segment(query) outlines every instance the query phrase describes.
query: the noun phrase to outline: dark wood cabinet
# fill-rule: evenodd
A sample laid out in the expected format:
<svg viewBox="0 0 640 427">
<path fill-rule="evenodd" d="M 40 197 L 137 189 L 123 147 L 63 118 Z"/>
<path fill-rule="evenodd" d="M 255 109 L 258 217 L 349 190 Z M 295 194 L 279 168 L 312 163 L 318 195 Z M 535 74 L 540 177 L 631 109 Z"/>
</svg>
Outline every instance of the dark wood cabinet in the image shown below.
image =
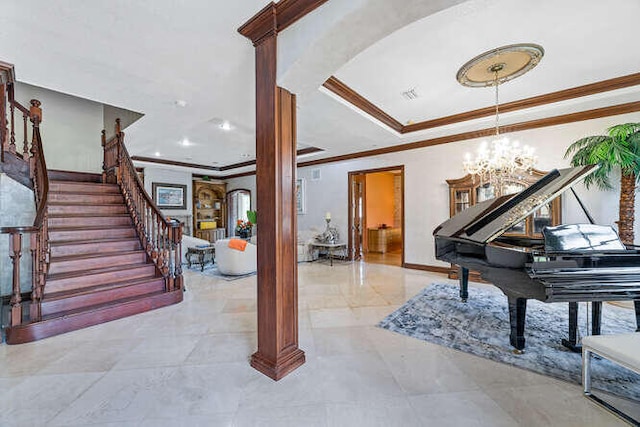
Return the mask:
<svg viewBox="0 0 640 427">
<path fill-rule="evenodd" d="M 495 194 L 493 187 L 487 183 L 481 183 L 478 177 L 468 174 L 460 179 L 451 179 L 446 181 L 449 186 L 450 217 L 477 203 L 493 198 Z M 546 226 L 553 226 L 561 223 L 561 197 L 558 197 L 538 210 L 503 234 L 507 235 L 535 238 L 541 237 L 542 229 Z M 508 183 L 505 194 L 516 193 L 521 191 L 537 181 L 547 173 L 534 169 L 531 173 L 527 173 Z M 449 272 L 449 278 L 458 279 L 458 269 L 455 265 Z M 471 280 L 478 280 L 479 276 L 471 271 Z"/>
</svg>

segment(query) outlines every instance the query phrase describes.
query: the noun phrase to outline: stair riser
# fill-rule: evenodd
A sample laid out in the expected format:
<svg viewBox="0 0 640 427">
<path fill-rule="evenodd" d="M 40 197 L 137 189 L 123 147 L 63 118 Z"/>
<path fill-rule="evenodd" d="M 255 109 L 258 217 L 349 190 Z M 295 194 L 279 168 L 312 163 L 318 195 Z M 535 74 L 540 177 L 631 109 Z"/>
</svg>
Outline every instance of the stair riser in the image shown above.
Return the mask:
<svg viewBox="0 0 640 427">
<path fill-rule="evenodd" d="M 146 265 L 134 268 L 95 274 L 86 275 L 78 277 L 64 278 L 52 280 L 48 279 L 45 286 L 45 293 L 57 292 L 83 288 L 100 285 L 128 280 L 140 279 L 146 277 L 151 278 L 155 276 L 155 266 L 151 264 Z"/>
<path fill-rule="evenodd" d="M 6 328 L 6 334 L 7 344 L 18 344 L 30 342 L 99 324 L 159 308 L 180 302 L 184 298 L 181 290 L 173 291 L 138 300 L 100 310 L 89 310 L 79 315 L 51 319 L 46 321 Z"/>
<path fill-rule="evenodd" d="M 69 217 L 49 218 L 48 223 L 49 227 L 83 227 L 90 226 L 88 227 L 102 226 L 106 227 L 111 226 L 128 226 L 133 224 L 129 216 L 96 216 L 94 217 Z"/>
<path fill-rule="evenodd" d="M 114 228 L 113 229 L 85 230 L 84 229 L 71 231 L 61 231 L 49 230 L 49 238 L 51 242 L 64 241 L 91 240 L 91 239 L 120 238 L 133 238 L 137 236 L 135 228 L 126 228 L 122 229 Z"/>
<path fill-rule="evenodd" d="M 163 291 L 165 287 L 164 280 L 160 278 L 139 284 L 102 291 L 84 295 L 72 296 L 63 299 L 48 301 L 45 299 L 42 303 L 42 315 L 46 316 L 61 312 L 78 309 L 121 299 Z"/>
<path fill-rule="evenodd" d="M 139 240 L 130 240 L 132 241 L 89 243 L 91 244 L 86 244 L 51 246 L 51 256 L 55 257 L 77 255 L 95 254 L 120 251 L 132 251 L 142 249 Z"/>
<path fill-rule="evenodd" d="M 121 194 L 119 186 L 115 184 L 107 185 L 101 185 L 93 183 L 67 182 L 51 181 L 49 187 L 50 192 L 73 192 L 96 193 L 112 193 Z"/>
<path fill-rule="evenodd" d="M 80 205 L 59 205 L 51 204 L 48 209 L 49 214 L 94 214 L 99 215 L 120 214 L 124 214 L 128 213 L 127 209 L 125 205 L 88 205 L 84 206 Z"/>
<path fill-rule="evenodd" d="M 121 204 L 125 202 L 121 194 L 82 194 L 76 193 L 54 192 L 49 192 L 49 201 L 52 202 L 81 203 L 110 204 Z"/>
<path fill-rule="evenodd" d="M 49 274 L 55 274 L 109 267 L 114 266 L 141 263 L 147 262 L 146 253 L 141 252 L 136 254 L 106 255 L 101 257 L 57 262 L 54 260 L 50 263 Z"/>
</svg>

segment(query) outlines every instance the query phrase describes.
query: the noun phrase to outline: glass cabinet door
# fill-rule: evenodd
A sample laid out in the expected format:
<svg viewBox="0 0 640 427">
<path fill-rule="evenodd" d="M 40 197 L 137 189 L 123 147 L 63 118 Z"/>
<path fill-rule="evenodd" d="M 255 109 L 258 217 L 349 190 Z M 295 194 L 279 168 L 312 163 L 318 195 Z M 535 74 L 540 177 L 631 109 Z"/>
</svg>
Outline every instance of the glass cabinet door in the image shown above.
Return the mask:
<svg viewBox="0 0 640 427">
<path fill-rule="evenodd" d="M 494 187 L 487 183 L 483 185 L 476 188 L 476 203 L 495 198 L 495 194 Z"/>
<path fill-rule="evenodd" d="M 471 200 L 471 189 L 464 189 L 462 190 L 456 190 L 454 194 L 455 206 L 455 214 L 456 214 L 466 209 L 470 206 Z"/>
<path fill-rule="evenodd" d="M 541 234 L 544 227 L 552 225 L 552 217 L 551 213 L 552 211 L 551 202 L 539 208 L 532 216 L 533 222 L 533 234 L 537 235 Z"/>
</svg>

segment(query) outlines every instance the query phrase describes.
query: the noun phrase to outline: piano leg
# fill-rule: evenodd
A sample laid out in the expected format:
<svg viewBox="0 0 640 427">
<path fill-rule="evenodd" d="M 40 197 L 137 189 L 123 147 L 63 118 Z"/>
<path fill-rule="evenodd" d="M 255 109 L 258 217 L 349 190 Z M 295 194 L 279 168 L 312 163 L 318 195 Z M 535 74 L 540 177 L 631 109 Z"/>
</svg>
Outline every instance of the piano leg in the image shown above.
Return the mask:
<svg viewBox="0 0 640 427">
<path fill-rule="evenodd" d="M 600 335 L 601 333 L 602 306 L 602 302 L 598 301 L 594 301 L 592 304 L 592 335 Z"/>
<path fill-rule="evenodd" d="M 580 353 L 581 351 L 581 346 L 577 345 L 577 334 L 578 312 L 578 302 L 569 302 L 569 339 L 562 339 L 562 344 L 567 348 L 573 352 Z"/>
<path fill-rule="evenodd" d="M 468 288 L 469 270 L 463 267 L 459 267 L 459 278 L 460 290 L 459 294 L 462 302 L 466 303 L 468 299 Z"/>
<path fill-rule="evenodd" d="M 640 300 L 634 300 L 634 304 L 636 321 L 636 325 L 637 327 L 636 332 L 640 332 Z"/>
<path fill-rule="evenodd" d="M 577 342 L 578 318 L 578 302 L 569 302 L 569 339 L 563 339 L 561 344 L 573 352 L 580 353 L 582 350 L 582 346 Z M 601 330 L 602 306 L 602 302 L 594 301 L 592 304 L 592 335 L 601 335 Z"/>
<path fill-rule="evenodd" d="M 524 298 L 509 297 L 508 299 L 510 322 L 510 343 L 515 348 L 514 353 L 519 354 L 524 353 L 525 344 L 524 331 L 525 327 L 526 311 L 527 300 Z"/>
</svg>

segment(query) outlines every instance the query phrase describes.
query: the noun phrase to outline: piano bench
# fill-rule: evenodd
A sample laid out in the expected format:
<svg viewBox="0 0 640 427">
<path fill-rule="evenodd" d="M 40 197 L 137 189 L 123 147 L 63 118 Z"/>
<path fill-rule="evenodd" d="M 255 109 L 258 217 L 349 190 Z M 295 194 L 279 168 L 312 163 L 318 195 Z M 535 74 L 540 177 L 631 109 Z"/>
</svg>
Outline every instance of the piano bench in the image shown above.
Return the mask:
<svg viewBox="0 0 640 427">
<path fill-rule="evenodd" d="M 582 379 L 585 396 L 596 403 L 633 425 L 640 425 L 640 421 L 635 419 L 596 396 L 591 392 L 591 355 L 594 354 L 611 361 L 636 373 L 640 374 L 640 333 L 629 333 L 625 334 L 605 335 L 593 335 L 582 338 Z"/>
</svg>

